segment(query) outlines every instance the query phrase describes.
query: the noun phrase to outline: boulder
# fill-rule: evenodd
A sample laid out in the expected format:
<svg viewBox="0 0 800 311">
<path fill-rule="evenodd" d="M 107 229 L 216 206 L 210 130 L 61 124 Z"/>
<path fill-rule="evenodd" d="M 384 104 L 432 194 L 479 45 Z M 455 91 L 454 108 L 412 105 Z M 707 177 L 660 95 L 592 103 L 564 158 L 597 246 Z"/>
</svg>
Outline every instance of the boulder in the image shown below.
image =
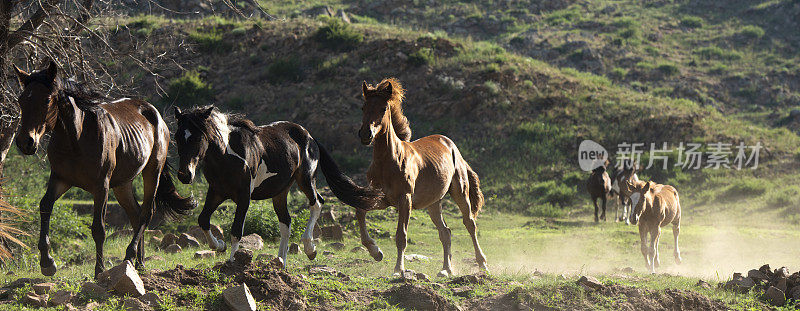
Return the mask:
<svg viewBox="0 0 800 311">
<path fill-rule="evenodd" d="M 605 287 L 604 286 L 600 281 L 595 278 L 591 276 L 582 276 L 577 282 L 578 284 L 590 289 L 597 290 L 603 289 Z"/>
<path fill-rule="evenodd" d="M 254 254 L 252 250 L 246 249 L 239 249 L 234 254 L 233 259 L 236 264 L 245 266 L 250 264 L 252 261 Z"/>
<path fill-rule="evenodd" d="M 251 294 L 249 289 L 246 284 L 242 283 L 241 285 L 236 286 L 225 289 L 222 293 L 225 304 L 231 309 L 235 311 L 256 311 L 256 304 L 254 299 Z"/>
<path fill-rule="evenodd" d="M 33 285 L 33 290 L 37 295 L 48 294 L 54 289 L 56 285 L 54 283 L 48 282 L 46 283 L 40 283 Z"/>
<path fill-rule="evenodd" d="M 252 250 L 258 250 L 262 249 L 264 245 L 262 237 L 259 235 L 254 233 L 249 235 L 242 237 L 239 243 L 239 247 L 246 248 Z"/>
<path fill-rule="evenodd" d="M 777 281 L 772 285 L 774 286 L 783 292 L 786 293 L 788 292 L 787 281 L 787 279 L 783 277 L 776 277 Z"/>
<path fill-rule="evenodd" d="M 201 243 L 207 244 L 210 241 L 207 241 L 204 230 L 199 226 L 195 226 L 190 228 L 187 233 L 192 236 L 196 239 Z M 220 226 L 211 224 L 209 231 L 211 235 L 212 235 L 219 240 L 223 240 L 223 232 Z"/>
<path fill-rule="evenodd" d="M 182 252 L 182 249 L 180 245 L 176 244 L 171 244 L 165 248 L 165 252 L 168 253 L 175 254 L 173 253 L 178 253 Z"/>
<path fill-rule="evenodd" d="M 48 296 L 47 294 L 43 294 L 39 295 L 35 293 L 32 292 L 27 294 L 23 297 L 22 302 L 27 305 L 38 308 L 44 308 L 48 306 Z"/>
<path fill-rule="evenodd" d="M 155 309 L 159 307 L 162 301 L 159 296 L 155 293 L 151 292 L 149 292 L 144 295 L 138 298 L 138 299 L 151 308 Z"/>
<path fill-rule="evenodd" d="M 733 279 L 727 282 L 724 286 L 725 289 L 744 293 L 749 291 L 755 284 L 752 278 L 746 277 L 742 277 L 740 273 L 735 273 Z"/>
<path fill-rule="evenodd" d="M 288 252 L 290 254 L 298 254 L 300 250 L 300 248 L 299 244 L 295 243 L 291 243 L 289 247 Z"/>
<path fill-rule="evenodd" d="M 124 300 L 123 304 L 123 308 L 124 310 L 133 311 L 151 311 L 154 309 L 153 308 L 136 298 L 129 297 Z"/>
<path fill-rule="evenodd" d="M 321 235 L 322 239 L 330 240 L 334 240 L 338 241 L 343 239 L 343 234 L 342 227 L 339 225 L 331 225 L 333 226 L 329 226 L 323 227 L 321 229 Z"/>
<path fill-rule="evenodd" d="M 202 259 L 213 258 L 216 254 L 216 252 L 211 250 L 202 250 L 194 253 L 194 258 L 198 259 Z"/>
<path fill-rule="evenodd" d="M 430 280 L 428 276 L 424 273 L 420 272 L 417 272 L 415 275 L 416 279 L 422 281 L 426 282 L 430 282 Z"/>
<path fill-rule="evenodd" d="M 786 303 L 786 298 L 784 292 L 777 288 L 772 286 L 767 289 L 764 295 L 764 297 L 768 302 L 774 306 L 782 306 Z"/>
<path fill-rule="evenodd" d="M 176 244 L 178 239 L 177 236 L 171 233 L 165 234 L 160 245 L 161 249 L 165 249 L 169 246 L 173 244 Z"/>
<path fill-rule="evenodd" d="M 766 281 L 769 279 L 767 275 L 760 271 L 755 269 L 753 269 L 749 271 L 747 276 L 755 281 Z"/>
<path fill-rule="evenodd" d="M 89 298 L 101 300 L 108 296 L 108 290 L 105 288 L 95 283 L 91 282 L 86 282 L 82 284 L 80 292 L 81 295 Z"/>
<path fill-rule="evenodd" d="M 59 306 L 64 305 L 71 302 L 75 296 L 73 292 L 65 290 L 59 290 L 51 295 L 49 303 L 50 306 Z"/>
<path fill-rule="evenodd" d="M 134 267 L 130 261 L 126 260 L 121 264 L 110 269 L 100 274 L 97 278 L 99 284 L 105 286 L 107 289 L 111 289 L 116 295 L 123 296 L 139 297 L 145 294 L 145 290 L 142 281 Z"/>
<path fill-rule="evenodd" d="M 339 242 L 335 242 L 327 245 L 327 247 L 328 247 L 334 250 L 339 251 L 343 250 L 345 246 L 343 243 Z"/>
<path fill-rule="evenodd" d="M 774 274 L 778 277 L 787 278 L 791 275 L 787 267 L 782 267 L 780 268 L 775 270 Z"/>
<path fill-rule="evenodd" d="M 799 302 L 800 302 L 800 285 L 796 285 L 795 287 L 790 290 L 790 297 L 795 300 Z"/>
<path fill-rule="evenodd" d="M 195 248 L 199 247 L 200 245 L 199 241 L 190 235 L 186 233 L 183 233 L 178 239 L 177 244 L 184 248 L 194 247 Z"/>
</svg>

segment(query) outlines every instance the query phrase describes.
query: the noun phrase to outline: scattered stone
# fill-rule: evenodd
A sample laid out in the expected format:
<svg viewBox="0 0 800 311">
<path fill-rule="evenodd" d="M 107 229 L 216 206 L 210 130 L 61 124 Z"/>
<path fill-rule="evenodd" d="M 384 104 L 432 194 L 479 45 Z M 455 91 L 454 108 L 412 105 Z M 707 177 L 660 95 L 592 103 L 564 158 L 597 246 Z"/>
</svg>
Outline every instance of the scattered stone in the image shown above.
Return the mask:
<svg viewBox="0 0 800 311">
<path fill-rule="evenodd" d="M 352 22 L 345 11 L 340 9 L 337 15 L 346 23 L 349 24 Z"/>
<path fill-rule="evenodd" d="M 100 274 L 97 278 L 100 285 L 104 285 L 107 289 L 112 289 L 115 294 L 122 296 L 141 297 L 145 292 L 143 283 L 132 263 L 126 260 L 121 264 L 110 269 Z"/>
<path fill-rule="evenodd" d="M 578 284 L 590 289 L 596 290 L 600 290 L 604 288 L 604 286 L 600 281 L 595 278 L 591 276 L 582 276 L 577 282 Z"/>
<path fill-rule="evenodd" d="M 171 244 L 165 248 L 165 252 L 171 254 L 178 253 L 182 252 L 182 249 L 180 245 L 176 244 Z"/>
<path fill-rule="evenodd" d="M 150 311 L 154 309 L 152 308 L 143 302 L 138 299 L 130 297 L 126 299 L 125 299 L 123 303 L 123 309 L 131 311 Z"/>
<path fill-rule="evenodd" d="M 769 302 L 774 306 L 782 306 L 786 303 L 786 298 L 784 292 L 777 288 L 773 286 L 772 286 L 767 289 L 767 290 L 764 295 L 764 296 L 768 302 Z"/>
<path fill-rule="evenodd" d="M 699 287 L 707 289 L 711 289 L 712 287 L 709 283 L 703 280 L 699 280 L 696 286 Z"/>
<path fill-rule="evenodd" d="M 420 272 L 417 272 L 415 275 L 416 279 L 422 281 L 426 282 L 430 282 L 430 280 L 428 276 L 424 273 Z"/>
<path fill-rule="evenodd" d="M 37 295 L 48 294 L 54 289 L 56 285 L 54 283 L 48 282 L 46 283 L 40 283 L 33 285 L 33 290 Z"/>
<path fill-rule="evenodd" d="M 755 269 L 753 269 L 749 271 L 747 276 L 755 281 L 766 281 L 770 278 L 767 275 L 760 271 Z"/>
<path fill-rule="evenodd" d="M 458 284 L 482 284 L 483 282 L 477 275 L 469 274 L 470 275 L 465 275 L 454 278 L 451 282 L 451 283 Z"/>
<path fill-rule="evenodd" d="M 50 306 L 58 306 L 66 304 L 72 301 L 72 300 L 75 296 L 73 292 L 65 290 L 59 290 L 51 295 L 51 297 L 49 303 Z"/>
<path fill-rule="evenodd" d="M 194 247 L 195 248 L 200 246 L 200 245 L 199 241 L 190 235 L 186 233 L 183 233 L 178 239 L 177 244 L 184 248 Z"/>
<path fill-rule="evenodd" d="M 335 242 L 327 245 L 327 247 L 331 248 L 337 251 L 339 251 L 343 250 L 345 246 L 343 243 L 339 242 Z"/>
<path fill-rule="evenodd" d="M 160 306 L 161 302 L 161 299 L 156 293 L 150 292 L 138 298 L 141 301 L 151 308 L 155 309 L 156 308 Z"/>
<path fill-rule="evenodd" d="M 246 284 L 242 283 L 241 285 L 235 286 L 224 290 L 222 294 L 225 302 L 227 306 L 236 311 L 256 311 L 256 306 L 255 301 L 252 296 L 249 289 Z"/>
<path fill-rule="evenodd" d="M 800 302 L 800 284 L 798 284 L 790 291 L 791 298 L 799 302 Z"/>
<path fill-rule="evenodd" d="M 279 269 L 284 269 L 285 267 L 285 263 L 281 257 L 275 257 L 270 261 L 270 265 Z"/>
<path fill-rule="evenodd" d="M 165 249 L 169 246 L 173 244 L 176 244 L 178 239 L 174 234 L 170 233 L 169 233 L 163 236 L 160 246 L 161 249 Z"/>
<path fill-rule="evenodd" d="M 783 292 L 786 293 L 788 292 L 787 279 L 788 278 L 781 277 L 777 277 L 778 279 L 778 281 L 774 283 L 773 287 L 774 286 Z"/>
<path fill-rule="evenodd" d="M 724 288 L 730 290 L 744 293 L 749 291 L 754 285 L 755 287 L 755 283 L 752 278 L 746 277 L 742 277 L 741 273 L 735 273 L 733 279 L 727 282 L 724 286 Z"/>
<path fill-rule="evenodd" d="M 215 251 L 209 250 L 202 250 L 194 253 L 194 258 L 197 259 L 204 259 L 211 258 L 215 257 L 216 253 Z"/>
<path fill-rule="evenodd" d="M 234 254 L 233 258 L 235 263 L 239 265 L 245 266 L 249 265 L 252 261 L 254 254 L 252 250 L 246 249 L 240 249 Z"/>
<path fill-rule="evenodd" d="M 264 245 L 262 237 L 259 235 L 254 233 L 249 235 L 242 237 L 239 243 L 239 247 L 246 248 L 252 250 L 261 250 Z"/>
<path fill-rule="evenodd" d="M 34 293 L 28 293 L 23 299 L 23 303 L 30 306 L 39 308 L 43 308 L 47 307 L 48 298 L 48 294 L 43 294 L 39 295 Z"/>
<path fill-rule="evenodd" d="M 774 274 L 779 277 L 781 277 L 786 278 L 790 276 L 790 273 L 787 267 L 782 267 L 780 268 L 775 270 Z"/>
<path fill-rule="evenodd" d="M 357 246 L 350 250 L 351 253 L 355 253 L 365 251 L 367 250 L 362 246 Z"/>
<path fill-rule="evenodd" d="M 98 299 L 100 300 L 105 299 L 108 295 L 108 291 L 103 287 L 95 283 L 91 282 L 86 282 L 82 284 L 80 292 L 81 295 L 94 299 Z"/>
<path fill-rule="evenodd" d="M 300 248 L 299 244 L 295 243 L 291 243 L 289 247 L 288 252 L 290 254 L 298 254 L 300 250 Z"/>
<path fill-rule="evenodd" d="M 334 240 L 338 241 L 343 239 L 343 233 L 342 228 L 341 226 L 337 224 L 337 225 L 328 226 L 324 227 L 321 228 L 321 236 L 323 239 L 330 240 Z"/>
</svg>

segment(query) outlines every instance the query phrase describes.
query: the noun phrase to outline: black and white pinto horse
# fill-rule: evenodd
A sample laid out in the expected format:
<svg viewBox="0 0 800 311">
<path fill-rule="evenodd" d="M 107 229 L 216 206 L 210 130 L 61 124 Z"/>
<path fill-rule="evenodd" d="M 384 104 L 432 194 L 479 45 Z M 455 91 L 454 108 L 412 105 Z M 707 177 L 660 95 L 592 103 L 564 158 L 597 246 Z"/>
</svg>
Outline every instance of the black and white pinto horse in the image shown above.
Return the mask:
<svg viewBox="0 0 800 311">
<path fill-rule="evenodd" d="M 250 121 L 239 116 L 222 113 L 212 106 L 193 108 L 185 112 L 176 107 L 175 112 L 178 127 L 175 135 L 179 156 L 178 178 L 185 184 L 192 183 L 197 166 L 202 164 L 203 173 L 209 185 L 204 206 L 198 220 L 199 226 L 203 229 L 212 250 L 224 251 L 227 245 L 209 233 L 211 215 L 223 201 L 230 199 L 237 205 L 231 231 L 231 262 L 243 234 L 244 220 L 251 200 L 272 199 L 274 209 L 278 217 L 281 237 L 278 255 L 285 263 L 288 250 L 288 242 L 291 230 L 291 220 L 287 205 L 287 196 L 292 184 L 296 183 L 309 200 L 310 216 L 301 239 L 304 244 L 304 252 L 312 261 L 316 256 L 316 249 L 313 243 L 313 230 L 321 211 L 321 205 L 324 201 L 317 191 L 315 178 L 318 161 L 334 195 L 347 205 L 366 210 L 372 209 L 383 196 L 380 192 L 357 186 L 350 178 L 343 174 L 325 149 L 302 126 L 286 121 L 280 121 L 258 127 Z"/>
<path fill-rule="evenodd" d="M 639 179 L 636 173 L 636 167 L 626 160 L 621 169 L 618 168 L 612 177 L 612 186 L 611 193 L 618 196 L 616 207 L 616 221 L 619 222 L 624 220 L 626 224 L 630 224 L 628 215 L 632 212 L 632 208 L 637 204 L 640 194 L 637 192 L 628 192 L 623 185 L 627 182 L 638 182 Z M 622 209 L 620 214 L 620 208 Z"/>
</svg>

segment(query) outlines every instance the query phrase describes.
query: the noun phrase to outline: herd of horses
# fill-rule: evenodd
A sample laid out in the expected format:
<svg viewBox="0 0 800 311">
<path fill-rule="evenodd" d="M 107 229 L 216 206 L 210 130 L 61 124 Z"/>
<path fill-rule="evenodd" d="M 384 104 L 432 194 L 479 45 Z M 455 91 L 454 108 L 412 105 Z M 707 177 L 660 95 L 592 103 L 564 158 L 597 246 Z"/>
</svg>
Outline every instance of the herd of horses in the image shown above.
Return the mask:
<svg viewBox="0 0 800 311">
<path fill-rule="evenodd" d="M 631 161 L 622 161 L 621 166 L 609 176 L 607 169 L 609 162 L 608 162 L 593 169 L 586 183 L 588 191 L 595 208 L 595 222 L 606 219 L 606 204 L 608 199 L 617 199 L 617 205 L 616 221 L 623 221 L 627 224 L 638 225 L 640 237 L 640 247 L 648 268 L 653 274 L 660 264 L 658 248 L 661 234 L 661 228 L 671 224 L 673 228 L 674 244 L 674 255 L 677 265 L 682 261 L 678 244 L 681 218 L 681 208 L 677 191 L 673 186 L 641 181 L 636 173 L 636 164 Z M 602 214 L 598 217 L 598 198 L 602 204 Z M 648 234 L 651 244 L 647 245 Z"/>
<path fill-rule="evenodd" d="M 442 200 L 448 193 L 461 210 L 463 223 L 471 237 L 477 265 L 488 270 L 486 258 L 478 242 L 476 218 L 484 204 L 478 176 L 464 159 L 453 141 L 443 135 L 431 135 L 412 141 L 409 123 L 401 110 L 405 90 L 396 79 L 388 78 L 373 86 L 363 82 L 362 124 L 358 136 L 362 144 L 373 147 L 373 158 L 366 175 L 370 185 L 360 187 L 341 171 L 327 150 L 300 125 L 284 121 L 259 126 L 239 115 L 224 113 L 212 105 L 187 109 L 173 108 L 178 130 L 174 133 L 179 163 L 176 176 L 182 183 L 191 184 L 199 166 L 209 186 L 198 222 L 212 250 L 224 252 L 229 245 L 210 234 L 210 217 L 223 201 L 231 199 L 236 205 L 230 240 L 231 262 L 244 232 L 244 222 L 251 200 L 272 199 L 280 229 L 279 260 L 286 262 L 292 222 L 287 206 L 289 188 L 295 183 L 308 199 L 310 212 L 301 240 L 308 259 L 316 258 L 313 232 L 325 200 L 316 189 L 316 172 L 320 167 L 332 192 L 339 200 L 355 209 L 362 244 L 376 261 L 383 260 L 383 253 L 367 232 L 366 212 L 394 206 L 398 212 L 396 240 L 397 252 L 395 275 L 403 272 L 408 225 L 411 209 L 425 209 L 436 227 L 443 247 L 443 264 L 440 276 L 452 275 L 451 232 L 442 215 Z M 38 244 L 41 272 L 48 277 L 54 275 L 57 269 L 50 254 L 49 225 L 54 202 L 73 186 L 93 194 L 94 208 L 91 230 L 96 249 L 95 276 L 104 271 L 103 248 L 105 237 L 104 217 L 110 189 L 126 212 L 134 233 L 123 258 L 135 263 L 140 270 L 144 267 L 144 233 L 155 212 L 176 216 L 189 214 L 197 206 L 194 198 L 181 196 L 174 186 L 167 158 L 171 134 L 159 111 L 146 101 L 127 98 L 110 100 L 71 80 L 60 78 L 58 65 L 51 61 L 46 68 L 28 73 L 14 66 L 22 90 L 18 99 L 22 116 L 15 143 L 25 156 L 36 153 L 44 136 L 50 134 L 47 150 L 51 171 L 46 191 L 40 202 L 41 225 Z M 669 186 L 639 181 L 632 166 L 624 168 L 612 181 L 603 166 L 593 171 L 588 183 L 595 205 L 595 220 L 598 220 L 596 198 L 602 198 L 604 221 L 606 198 L 615 193 L 629 208 L 624 209 L 623 218 L 639 224 L 643 254 L 653 272 L 659 261 L 657 247 L 661 226 L 673 224 L 676 261 L 680 261 L 677 242 L 680 225 L 680 207 L 676 190 Z M 141 173 L 144 197 L 141 206 L 135 197 L 132 181 Z M 645 238 L 650 233 L 651 247 L 646 247 Z"/>
</svg>

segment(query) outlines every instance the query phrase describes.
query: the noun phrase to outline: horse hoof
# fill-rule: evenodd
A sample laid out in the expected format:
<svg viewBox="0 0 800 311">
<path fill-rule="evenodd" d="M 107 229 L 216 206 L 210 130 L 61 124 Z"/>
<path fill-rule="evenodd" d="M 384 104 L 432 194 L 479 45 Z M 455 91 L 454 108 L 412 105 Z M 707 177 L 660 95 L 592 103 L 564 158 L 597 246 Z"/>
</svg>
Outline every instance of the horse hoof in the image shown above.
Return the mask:
<svg viewBox="0 0 800 311">
<path fill-rule="evenodd" d="M 313 260 L 315 259 L 317 255 L 317 251 L 316 250 L 312 253 L 307 254 L 307 257 L 310 259 L 308 260 Z"/>
<path fill-rule="evenodd" d="M 55 265 L 54 264 L 47 267 L 41 267 L 41 271 L 44 276 L 53 276 L 57 271 L 57 269 Z"/>
<path fill-rule="evenodd" d="M 383 253 L 379 248 L 376 253 L 371 253 L 371 255 L 374 259 L 374 260 L 378 262 L 382 261 L 383 257 L 384 257 Z"/>
<path fill-rule="evenodd" d="M 677 265 L 680 265 L 682 263 L 682 259 L 680 258 L 675 258 L 675 261 Z"/>
<path fill-rule="evenodd" d="M 452 274 L 446 270 L 441 270 L 441 271 L 437 273 L 437 277 L 448 277 Z"/>
</svg>

